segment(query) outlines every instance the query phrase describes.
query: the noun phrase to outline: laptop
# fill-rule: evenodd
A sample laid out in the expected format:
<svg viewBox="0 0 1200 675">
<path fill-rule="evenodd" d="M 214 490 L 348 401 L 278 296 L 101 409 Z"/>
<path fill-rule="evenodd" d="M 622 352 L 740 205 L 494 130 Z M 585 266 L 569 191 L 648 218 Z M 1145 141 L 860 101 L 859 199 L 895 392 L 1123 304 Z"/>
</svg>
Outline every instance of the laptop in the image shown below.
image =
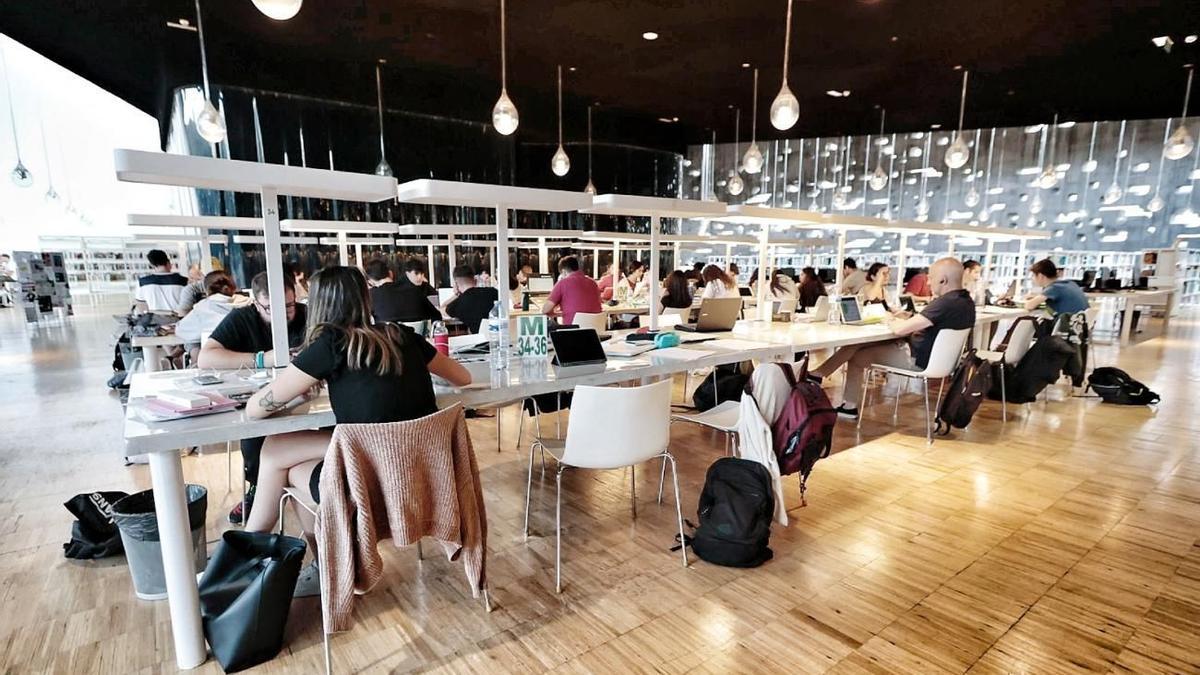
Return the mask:
<svg viewBox="0 0 1200 675">
<path fill-rule="evenodd" d="M 881 304 L 877 306 L 879 311 L 872 309 L 871 316 L 864 316 L 863 310 L 857 297 L 852 296 L 839 298 L 839 304 L 843 320 L 842 323 L 846 325 L 864 325 L 877 324 L 882 322 L 884 317 L 879 312 L 886 313 Z"/>
<path fill-rule="evenodd" d="M 437 291 L 437 302 L 434 302 L 435 306 L 442 307 L 454 297 L 455 292 L 454 288 L 439 288 Z"/>
<path fill-rule="evenodd" d="M 603 346 L 595 330 L 588 328 L 578 328 L 574 329 L 561 329 L 550 332 L 550 338 L 555 351 L 553 365 L 565 367 L 606 363 L 607 359 Z"/>
<path fill-rule="evenodd" d="M 742 297 L 752 297 L 751 289 L 747 286 L 739 286 L 739 295 Z"/>
<path fill-rule="evenodd" d="M 695 332 L 719 332 L 732 330 L 742 310 L 744 300 L 739 296 L 728 298 L 709 298 L 702 300 L 697 323 L 680 324 L 675 327 L 676 331 Z"/>
<path fill-rule="evenodd" d="M 530 293 L 550 293 L 554 285 L 554 278 L 547 276 L 530 277 L 527 282 L 527 287 Z"/>
<path fill-rule="evenodd" d="M 913 315 L 918 314 L 913 297 L 910 295 L 902 295 L 899 299 L 903 310 Z"/>
<path fill-rule="evenodd" d="M 830 309 L 828 296 L 819 296 L 816 302 L 808 312 L 793 316 L 793 321 L 798 322 L 810 323 L 823 322 L 827 321 Z"/>
</svg>

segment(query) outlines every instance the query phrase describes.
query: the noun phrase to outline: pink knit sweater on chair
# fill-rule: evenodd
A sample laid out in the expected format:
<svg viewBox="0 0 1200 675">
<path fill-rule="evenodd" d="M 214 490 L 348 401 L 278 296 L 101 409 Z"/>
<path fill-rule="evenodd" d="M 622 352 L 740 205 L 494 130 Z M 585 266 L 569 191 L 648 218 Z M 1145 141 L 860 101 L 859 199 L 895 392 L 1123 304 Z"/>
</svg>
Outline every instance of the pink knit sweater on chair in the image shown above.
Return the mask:
<svg viewBox="0 0 1200 675">
<path fill-rule="evenodd" d="M 454 406 L 417 420 L 383 424 L 345 424 L 336 426 L 320 477 L 320 502 L 316 529 L 326 631 L 331 633 L 348 629 L 354 593 L 367 593 L 382 577 L 383 563 L 376 547 L 381 540 L 391 538 L 397 547 L 412 545 L 426 535 L 442 542 L 451 560 L 462 559 L 473 596 L 485 587 L 487 523 L 478 468 L 461 406 Z"/>
</svg>

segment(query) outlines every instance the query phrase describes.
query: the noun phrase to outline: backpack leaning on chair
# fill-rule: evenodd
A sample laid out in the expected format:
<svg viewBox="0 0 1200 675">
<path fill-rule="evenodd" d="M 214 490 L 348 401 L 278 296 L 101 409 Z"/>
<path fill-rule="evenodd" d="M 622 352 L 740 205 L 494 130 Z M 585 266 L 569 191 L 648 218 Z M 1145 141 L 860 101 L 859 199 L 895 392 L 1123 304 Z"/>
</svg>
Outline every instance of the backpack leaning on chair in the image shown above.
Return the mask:
<svg viewBox="0 0 1200 675">
<path fill-rule="evenodd" d="M 832 435 L 837 422 L 837 414 L 828 397 L 820 385 L 807 379 L 807 356 L 802 362 L 799 376 L 795 375 L 790 364 L 782 363 L 778 364 L 790 386 L 790 392 L 782 410 L 771 426 L 775 452 L 781 475 L 801 474 L 801 504 L 805 505 L 805 489 L 807 479 L 817 461 L 828 456 L 832 447 Z"/>
<path fill-rule="evenodd" d="M 725 457 L 715 461 L 708 469 L 704 486 L 699 499 L 698 514 L 700 524 L 687 542 L 701 559 L 717 565 L 742 568 L 757 567 L 774 556 L 768 545 L 775 504 L 771 475 L 764 466 L 754 461 L 730 457 Z"/>
<path fill-rule="evenodd" d="M 1157 404 L 1160 400 L 1160 396 L 1122 370 L 1111 367 L 1101 367 L 1095 369 L 1088 378 L 1088 386 L 1100 396 L 1103 402 L 1122 405 L 1146 405 Z"/>
<path fill-rule="evenodd" d="M 952 427 L 961 429 L 968 426 L 991 386 L 992 370 L 989 364 L 976 355 L 976 350 L 973 349 L 963 356 L 951 377 L 947 392 L 939 407 L 936 420 L 935 433 L 944 436 L 948 434 Z"/>
</svg>

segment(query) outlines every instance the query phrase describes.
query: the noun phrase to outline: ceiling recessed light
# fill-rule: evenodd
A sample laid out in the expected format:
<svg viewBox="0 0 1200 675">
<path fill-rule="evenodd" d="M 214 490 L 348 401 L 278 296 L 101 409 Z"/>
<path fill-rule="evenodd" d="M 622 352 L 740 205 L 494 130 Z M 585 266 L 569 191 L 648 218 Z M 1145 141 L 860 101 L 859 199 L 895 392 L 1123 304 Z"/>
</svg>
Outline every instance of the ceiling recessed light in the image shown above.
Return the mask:
<svg viewBox="0 0 1200 675">
<path fill-rule="evenodd" d="M 747 62 L 745 62 L 741 64 L 741 67 L 745 69 L 745 68 L 749 68 L 751 64 Z"/>
<path fill-rule="evenodd" d="M 851 94 L 850 90 L 828 90 L 825 92 L 828 96 L 838 98 L 847 97 Z"/>
<path fill-rule="evenodd" d="M 899 39 L 899 37 L 897 36 L 891 36 L 890 38 L 890 42 L 897 42 Z"/>
<path fill-rule="evenodd" d="M 1184 43 L 1191 44 L 1197 42 L 1198 36 L 1194 34 L 1184 37 Z"/>
<path fill-rule="evenodd" d="M 953 67 L 953 70 L 957 71 L 961 71 L 963 67 L 961 66 L 963 65 L 959 64 Z"/>
<path fill-rule="evenodd" d="M 930 124 L 930 128 L 936 130 L 936 129 L 940 129 L 942 125 L 938 123 Z"/>
<path fill-rule="evenodd" d="M 647 31 L 642 34 L 643 39 L 650 41 L 656 40 L 659 36 L 657 32 Z"/>
<path fill-rule="evenodd" d="M 672 122 L 678 122 L 679 120 L 680 119 L 676 116 L 677 117 L 672 117 Z"/>
<path fill-rule="evenodd" d="M 671 123 L 677 119 L 678 118 L 660 117 L 657 121 L 664 123 Z"/>
<path fill-rule="evenodd" d="M 1157 47 L 1160 48 L 1169 53 L 1174 44 L 1173 39 L 1169 36 L 1160 36 L 1151 38 L 1152 44 Z"/>
<path fill-rule="evenodd" d="M 568 68 L 569 72 L 576 72 L 577 68 L 573 66 L 572 66 Z"/>
</svg>

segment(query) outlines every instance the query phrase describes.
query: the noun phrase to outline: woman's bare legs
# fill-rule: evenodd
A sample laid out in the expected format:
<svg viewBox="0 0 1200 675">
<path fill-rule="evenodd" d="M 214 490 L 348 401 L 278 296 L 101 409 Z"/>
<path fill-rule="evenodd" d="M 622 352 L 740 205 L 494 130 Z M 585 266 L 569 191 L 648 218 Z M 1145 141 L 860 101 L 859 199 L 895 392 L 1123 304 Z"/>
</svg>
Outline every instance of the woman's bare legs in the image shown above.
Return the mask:
<svg viewBox="0 0 1200 675">
<path fill-rule="evenodd" d="M 303 462 L 290 468 L 288 472 L 288 481 L 291 486 L 301 490 L 310 497 L 311 477 L 315 469 L 321 460 L 316 459 Z M 315 518 L 307 509 L 298 507 L 294 509 L 303 529 L 306 533 L 315 533 Z"/>
<path fill-rule="evenodd" d="M 311 462 L 309 475 L 315 462 L 324 457 L 332 435 L 332 431 L 300 431 L 268 437 L 263 445 L 254 505 L 246 524 L 246 531 L 268 532 L 276 528 L 279 515 L 279 501 L 288 482 L 291 468 Z M 301 485 L 308 486 L 307 477 Z"/>
</svg>

